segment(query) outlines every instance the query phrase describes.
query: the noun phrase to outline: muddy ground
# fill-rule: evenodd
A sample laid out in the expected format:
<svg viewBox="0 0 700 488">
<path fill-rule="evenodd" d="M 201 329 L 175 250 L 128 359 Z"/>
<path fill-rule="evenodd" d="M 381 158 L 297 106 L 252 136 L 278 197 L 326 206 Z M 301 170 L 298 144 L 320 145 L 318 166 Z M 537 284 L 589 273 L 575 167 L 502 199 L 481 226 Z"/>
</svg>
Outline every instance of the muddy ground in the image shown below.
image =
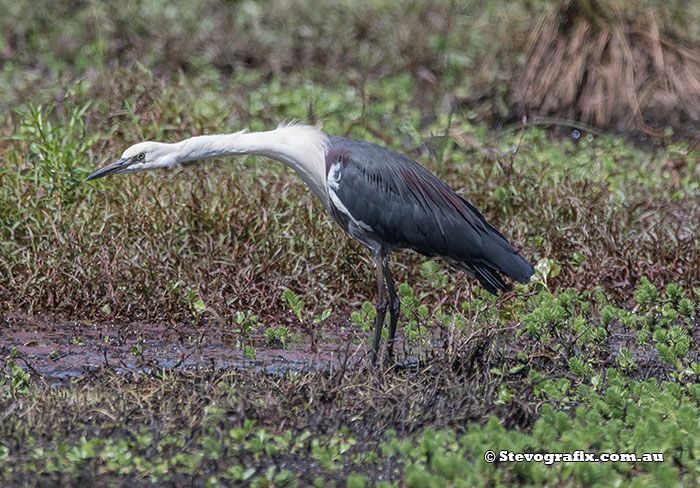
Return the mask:
<svg viewBox="0 0 700 488">
<path fill-rule="evenodd" d="M 150 372 L 162 369 L 190 370 L 207 369 L 233 369 L 275 374 L 332 370 L 342 364 L 351 365 L 369 361 L 369 345 L 371 333 L 363 333 L 346 322 L 328 322 L 314 330 L 313 340 L 307 331 L 292 329 L 292 338 L 285 345 L 276 339 L 271 341 L 259 330 L 244 339 L 218 321 L 204 321 L 200 324 L 173 324 L 138 322 L 119 322 L 57 321 L 44 316 L 31 317 L 20 314 L 3 317 L 0 327 L 0 361 L 4 362 L 14 354 L 15 362 L 28 371 L 37 379 L 58 384 L 78 378 L 104 367 L 123 372 Z M 659 361 L 657 351 L 635 347 L 634 334 L 615 326 L 611 331 L 600 354 L 614 365 L 614 359 L 621 347 L 628 348 L 640 368 L 653 376 L 665 377 L 668 367 Z M 411 347 L 404 343 L 401 328 L 397 332 L 397 348 L 400 364 L 413 365 L 428 352 L 441 357 L 445 352 L 444 329 L 433 327 L 424 341 Z M 525 344 L 508 343 L 501 352 L 514 357 Z M 254 359 L 247 355 L 242 345 L 250 345 L 255 351 Z M 505 338 L 489 333 L 489 341 L 502 343 Z M 286 318 L 276 318 L 278 324 L 286 324 Z M 694 337 L 700 339 L 699 329 Z"/>
<path fill-rule="evenodd" d="M 107 367 L 119 370 L 135 370 L 212 368 L 217 369 L 233 368 L 273 373 L 283 373 L 287 371 L 309 371 L 331 369 L 338 365 L 341 358 L 348 356 L 351 363 L 366 356 L 367 349 L 363 343 L 363 335 L 351 328 L 336 324 L 327 324 L 315 333 L 315 344 L 302 332 L 298 332 L 292 341 L 285 345 L 276 340 L 270 341 L 261 333 L 252 334 L 243 341 L 255 349 L 255 359 L 246 356 L 239 335 L 219 323 L 205 321 L 201 324 L 170 324 L 106 322 L 58 321 L 43 317 L 32 317 L 18 314 L 5 318 L 0 330 L 0 358 L 4 362 L 16 347 L 15 362 L 35 375 L 49 382 L 61 382 L 80 377 L 97 368 Z"/>
</svg>

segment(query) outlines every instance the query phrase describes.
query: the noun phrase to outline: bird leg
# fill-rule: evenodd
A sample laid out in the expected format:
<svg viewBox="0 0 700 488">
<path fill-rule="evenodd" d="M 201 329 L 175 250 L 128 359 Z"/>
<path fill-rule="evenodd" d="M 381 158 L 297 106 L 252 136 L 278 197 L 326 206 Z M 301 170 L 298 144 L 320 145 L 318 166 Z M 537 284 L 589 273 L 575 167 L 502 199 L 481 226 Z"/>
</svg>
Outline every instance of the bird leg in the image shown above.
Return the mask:
<svg viewBox="0 0 700 488">
<path fill-rule="evenodd" d="M 388 265 L 388 258 L 384 257 L 382 261 L 382 266 L 389 294 L 389 308 L 390 318 L 388 339 L 387 346 L 387 359 L 389 363 L 393 363 L 393 354 L 394 340 L 400 308 L 400 301 L 395 288 L 395 284 Z"/>
<path fill-rule="evenodd" d="M 375 332 L 373 344 L 372 361 L 376 365 L 379 352 L 379 345 L 381 338 L 382 329 L 386 314 L 387 303 L 384 282 L 384 268 L 382 264 L 384 258 L 380 252 L 375 257 L 375 262 L 377 273 L 378 297 L 377 295 L 376 313 Z"/>
</svg>

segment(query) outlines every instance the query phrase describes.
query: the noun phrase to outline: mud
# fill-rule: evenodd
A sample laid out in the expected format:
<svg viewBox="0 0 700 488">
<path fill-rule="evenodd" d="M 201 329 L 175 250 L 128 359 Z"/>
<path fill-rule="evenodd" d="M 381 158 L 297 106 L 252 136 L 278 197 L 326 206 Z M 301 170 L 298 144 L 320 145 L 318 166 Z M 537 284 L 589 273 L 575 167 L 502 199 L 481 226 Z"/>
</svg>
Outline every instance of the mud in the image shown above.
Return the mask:
<svg viewBox="0 0 700 488">
<path fill-rule="evenodd" d="M 347 358 L 351 363 L 366 356 L 367 347 L 363 344 L 364 335 L 337 324 L 326 325 L 315 333 L 315 343 L 312 347 L 309 335 L 301 332 L 283 348 L 281 344 L 269 344 L 261 333 L 246 338 L 244 343 L 255 347 L 256 357 L 252 360 L 244 354 L 240 336 L 219 323 L 206 323 L 199 325 L 137 323 L 56 321 L 17 316 L 6 318 L 0 325 L 0 361 L 4 364 L 16 347 L 15 363 L 49 382 L 59 382 L 80 377 L 95 368 L 107 367 L 125 371 L 149 371 L 160 368 L 230 368 L 251 369 L 282 374 L 289 371 L 305 371 L 334 368 Z"/>
<path fill-rule="evenodd" d="M 291 329 L 294 337 L 285 345 L 268 342 L 260 330 L 245 339 L 219 322 L 206 322 L 200 325 L 178 324 L 61 321 L 17 315 L 0 319 L 0 364 L 4 364 L 14 354 L 14 362 L 44 381 L 58 383 L 81 377 L 98 368 L 107 367 L 122 372 L 149 372 L 160 369 L 233 368 L 278 374 L 333 369 L 344 363 L 351 365 L 367 359 L 370 334 L 364 334 L 346 323 L 326 323 L 320 328 L 314 329 L 314 342 L 306 331 Z M 616 365 L 615 358 L 623 347 L 628 348 L 632 358 L 637 364 L 637 375 L 666 377 L 669 367 L 660 361 L 655 348 L 641 348 L 636 344 L 635 334 L 613 325 L 605 342 L 603 356 L 611 367 Z M 396 347 L 403 364 L 413 364 L 426 349 L 443 348 L 439 329 L 430 330 L 427 342 L 415 349 L 406 346 L 399 331 Z M 251 345 L 255 350 L 255 360 L 245 356 L 243 345 Z M 508 345 L 509 355 L 514 357 L 523 345 Z M 694 340 L 700 341 L 700 329 L 693 332 Z M 291 326 L 280 317 L 279 325 Z"/>
</svg>

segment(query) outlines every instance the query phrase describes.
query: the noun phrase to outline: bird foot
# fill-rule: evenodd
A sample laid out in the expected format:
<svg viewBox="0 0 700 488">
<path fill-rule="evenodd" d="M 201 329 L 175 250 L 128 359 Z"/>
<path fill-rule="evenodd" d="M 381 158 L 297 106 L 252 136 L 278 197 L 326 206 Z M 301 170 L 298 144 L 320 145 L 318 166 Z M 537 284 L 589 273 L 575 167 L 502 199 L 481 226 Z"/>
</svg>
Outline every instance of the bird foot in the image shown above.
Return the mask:
<svg viewBox="0 0 700 488">
<path fill-rule="evenodd" d="M 388 357 L 385 355 L 381 363 L 381 368 L 383 372 L 402 371 L 413 370 L 417 370 L 420 365 L 420 361 L 413 359 L 405 359 L 400 361 L 396 361 L 395 358 L 390 356 Z M 375 367 L 379 365 L 374 360 L 373 364 Z"/>
<path fill-rule="evenodd" d="M 420 361 L 413 359 L 405 359 L 398 362 L 393 360 L 389 365 L 389 369 L 397 371 L 417 370 L 420 365 Z"/>
</svg>

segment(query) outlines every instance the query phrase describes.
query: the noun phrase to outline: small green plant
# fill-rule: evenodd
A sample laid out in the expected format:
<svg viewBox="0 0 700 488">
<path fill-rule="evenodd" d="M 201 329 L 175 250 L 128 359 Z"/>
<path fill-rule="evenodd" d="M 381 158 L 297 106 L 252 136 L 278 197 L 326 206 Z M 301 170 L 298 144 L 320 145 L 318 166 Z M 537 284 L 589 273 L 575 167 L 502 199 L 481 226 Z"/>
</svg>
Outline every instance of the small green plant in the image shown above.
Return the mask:
<svg viewBox="0 0 700 488">
<path fill-rule="evenodd" d="M 185 306 L 193 321 L 198 324 L 201 324 L 203 319 L 203 315 L 206 310 L 206 305 L 201 298 L 195 289 L 183 287 L 184 283 L 179 280 L 177 281 L 168 281 L 168 285 L 172 293 L 177 297 L 179 302 Z"/>
<path fill-rule="evenodd" d="M 92 102 L 86 102 L 81 105 L 67 104 L 62 108 L 66 111 L 63 122 L 59 124 L 52 122 L 53 103 L 46 106 L 29 104 L 15 110 L 21 121 L 19 132 L 12 138 L 24 142 L 36 157 L 30 171 L 24 174 L 36 185 L 41 185 L 53 198 L 52 207 L 60 201 L 73 201 L 81 191 L 88 189 L 80 184 L 85 176 L 88 160 L 87 153 L 100 139 L 100 133 L 90 134 L 84 120 L 86 114 Z"/>
<path fill-rule="evenodd" d="M 657 329 L 654 334 L 654 338 L 657 342 L 656 348 L 661 360 L 675 367 L 678 372 L 683 370 L 682 362 L 690 350 L 691 343 L 691 339 L 683 327 L 674 324 L 667 332 L 665 329 Z"/>
<path fill-rule="evenodd" d="M 297 318 L 300 323 L 304 321 L 302 315 L 305 305 L 302 299 L 296 295 L 293 291 L 289 289 L 285 289 L 282 294 L 283 299 L 291 311 L 295 314 Z"/>
<path fill-rule="evenodd" d="M 599 343 L 606 339 L 608 335 L 607 330 L 602 326 L 596 326 L 595 324 L 587 322 L 585 318 L 580 315 L 576 315 L 572 320 L 573 329 L 574 333 L 578 339 L 578 343 L 582 345 L 586 345 Z"/>
<path fill-rule="evenodd" d="M 328 318 L 332 312 L 331 309 L 325 309 L 319 314 L 313 315 L 305 310 L 306 307 L 305 302 L 290 289 L 285 289 L 282 295 L 283 299 L 289 308 L 295 315 L 303 328 L 309 336 L 311 340 L 311 345 L 312 349 L 315 348 L 315 326 L 320 324 Z"/>
<path fill-rule="evenodd" d="M 498 386 L 498 391 L 496 399 L 494 400 L 494 404 L 499 405 L 504 405 L 508 403 L 512 400 L 513 396 L 511 391 L 506 384 L 502 384 Z"/>
<path fill-rule="evenodd" d="M 522 318 L 522 323 L 530 336 L 543 342 L 547 342 L 553 337 L 559 337 L 565 332 L 565 328 L 570 318 L 570 314 L 557 297 L 549 292 L 545 288 L 538 293 L 535 309 L 526 314 Z"/>
<path fill-rule="evenodd" d="M 528 375 L 528 379 L 533 386 L 535 395 L 542 398 L 547 398 L 553 401 L 566 401 L 571 384 L 569 380 L 565 378 L 560 378 L 556 379 L 552 378 L 547 378 L 545 374 L 539 372 L 532 369 Z"/>
<path fill-rule="evenodd" d="M 268 346 L 273 346 L 277 343 L 281 344 L 283 348 L 286 347 L 289 338 L 290 332 L 288 328 L 283 326 L 278 327 L 268 327 L 265 331 L 264 335 Z"/>
<path fill-rule="evenodd" d="M 401 306 L 403 313 L 407 316 L 411 316 L 420 304 L 420 300 L 416 297 L 412 288 L 409 284 L 405 283 L 401 283 L 398 288 L 398 294 L 401 300 Z"/>
<path fill-rule="evenodd" d="M 433 261 L 425 261 L 421 266 L 421 274 L 424 279 L 428 281 L 430 288 L 437 291 L 446 290 L 454 286 L 448 273 L 444 266 L 441 266 L 437 263 Z"/>
<path fill-rule="evenodd" d="M 192 289 L 186 289 L 186 302 L 189 309 L 193 316 L 200 316 L 206 310 L 206 306 L 203 301 L 199 296 L 197 291 Z"/>
<path fill-rule="evenodd" d="M 569 360 L 569 367 L 572 373 L 576 376 L 580 378 L 587 378 L 593 375 L 594 370 L 590 362 L 580 357 L 571 357 Z"/>
<path fill-rule="evenodd" d="M 559 275 L 561 271 L 561 265 L 556 260 L 549 258 L 542 258 L 535 264 L 535 274 L 531 281 L 539 289 L 548 287 L 548 281 Z"/>
<path fill-rule="evenodd" d="M 660 295 L 657 288 L 646 277 L 642 277 L 639 284 L 634 292 L 634 298 L 637 304 L 648 307 L 656 303 L 660 300 Z"/>
<path fill-rule="evenodd" d="M 682 286 L 676 283 L 668 283 L 665 290 L 665 298 L 674 304 L 678 304 L 680 300 L 684 297 L 684 291 Z"/>
<path fill-rule="evenodd" d="M 426 337 L 427 331 L 426 325 L 430 319 L 430 310 L 426 305 L 421 303 L 420 299 L 415 295 L 411 286 L 405 283 L 400 283 L 398 292 L 401 302 L 403 315 L 409 319 L 404 324 L 403 332 L 409 343 L 422 343 L 422 339 Z"/>
<path fill-rule="evenodd" d="M 0 387 L 9 393 L 13 399 L 19 395 L 27 393 L 30 385 L 30 381 L 31 377 L 29 373 L 24 370 L 15 363 L 14 359 L 17 353 L 17 348 L 13 347 L 10 352 L 10 356 L 7 360 L 3 369 L 3 378 Z"/>
<path fill-rule="evenodd" d="M 700 362 L 696 361 L 693 361 L 690 365 L 690 370 L 695 376 L 699 376 L 700 378 Z"/>
<path fill-rule="evenodd" d="M 637 333 L 637 341 L 640 345 L 644 346 L 648 344 L 651 337 L 650 329 L 647 327 L 642 327 Z"/>
<path fill-rule="evenodd" d="M 363 302 L 360 311 L 356 310 L 351 313 L 351 320 L 354 326 L 360 329 L 361 332 L 366 333 L 372 329 L 376 316 L 376 310 L 370 301 Z"/>
<path fill-rule="evenodd" d="M 255 360 L 257 355 L 256 348 L 250 345 L 245 345 L 243 350 L 244 354 L 247 358 L 251 360 Z"/>
<path fill-rule="evenodd" d="M 348 488 L 365 488 L 367 485 L 367 477 L 362 475 L 353 475 L 348 476 L 346 484 Z"/>
<path fill-rule="evenodd" d="M 255 333 L 260 325 L 258 316 L 249 310 L 243 311 L 239 311 L 234 314 L 233 319 L 235 326 L 233 330 L 234 333 L 239 334 L 242 339 L 248 339 L 252 333 Z"/>
<path fill-rule="evenodd" d="M 314 315 L 312 321 L 313 325 L 317 325 L 323 322 L 329 318 L 333 310 L 329 309 L 325 309 L 319 314 Z"/>
<path fill-rule="evenodd" d="M 616 361 L 621 370 L 625 372 L 629 372 L 637 367 L 636 361 L 633 359 L 631 351 L 627 348 L 621 347 L 619 353 L 616 357 Z"/>
<path fill-rule="evenodd" d="M 135 358 L 139 358 L 143 357 L 144 348 L 143 347 L 143 340 L 141 336 L 139 336 L 137 343 L 132 345 L 130 348 L 130 354 Z"/>
<path fill-rule="evenodd" d="M 678 302 L 678 312 L 683 315 L 687 317 L 694 317 L 695 313 L 695 308 L 692 301 L 688 298 L 681 298 Z"/>
</svg>

